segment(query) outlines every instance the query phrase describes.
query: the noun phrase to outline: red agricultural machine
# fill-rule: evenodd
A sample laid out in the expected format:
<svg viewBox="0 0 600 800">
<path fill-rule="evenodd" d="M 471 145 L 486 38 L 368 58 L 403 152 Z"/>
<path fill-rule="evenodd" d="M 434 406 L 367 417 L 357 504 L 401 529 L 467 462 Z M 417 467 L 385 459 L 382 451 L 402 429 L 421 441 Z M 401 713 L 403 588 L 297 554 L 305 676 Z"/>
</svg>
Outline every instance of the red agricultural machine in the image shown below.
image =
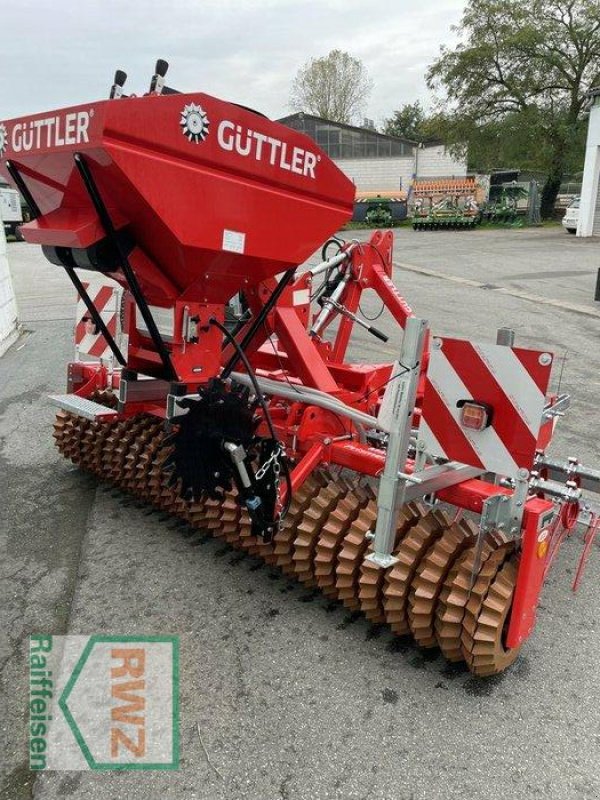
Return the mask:
<svg viewBox="0 0 600 800">
<path fill-rule="evenodd" d="M 583 503 L 582 490 L 600 491 L 600 472 L 545 456 L 556 422 L 568 406 L 568 396 L 547 393 L 553 360 L 551 353 L 515 347 L 511 330 L 501 330 L 494 344 L 432 336 L 427 321 L 417 318 L 392 281 L 392 232 L 377 231 L 366 243 L 330 238 L 352 214 L 354 186 L 312 140 L 249 109 L 199 93 L 181 94 L 165 85 L 166 62 L 158 62 L 148 95 L 124 96 L 125 73 L 118 72 L 108 100 L 9 121 L 0 127 L 0 171 L 24 194 L 35 219 L 22 227 L 26 241 L 41 244 L 48 259 L 68 273 L 84 305 L 75 330 L 79 351 L 97 357 L 68 364 L 68 393 L 51 398 L 59 407 L 54 436 L 61 452 L 82 468 L 199 528 L 263 559 L 401 635 L 411 633 L 421 647 L 437 647 L 452 661 L 464 659 L 476 675 L 496 674 L 511 664 L 534 627 L 537 603 L 546 574 L 562 541 L 582 522 L 585 528 L 584 562 L 599 524 L 593 505 Z M 366 289 L 378 294 L 398 325 L 397 358 L 393 363 L 348 363 L 345 352 L 357 324 L 382 340 L 388 339 L 360 315 L 360 300 Z M 303 271 L 298 268 L 328 239 L 321 264 Z M 107 285 L 83 283 L 77 270 L 96 272 Z"/>
</svg>

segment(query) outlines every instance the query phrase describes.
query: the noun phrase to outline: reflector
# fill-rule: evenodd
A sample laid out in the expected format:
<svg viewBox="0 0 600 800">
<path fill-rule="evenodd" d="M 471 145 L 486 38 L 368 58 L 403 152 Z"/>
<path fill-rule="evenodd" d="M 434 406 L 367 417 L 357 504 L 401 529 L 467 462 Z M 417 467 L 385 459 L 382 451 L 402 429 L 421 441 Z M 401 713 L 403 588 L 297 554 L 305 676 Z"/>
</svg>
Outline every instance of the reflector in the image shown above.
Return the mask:
<svg viewBox="0 0 600 800">
<path fill-rule="evenodd" d="M 486 406 L 473 402 L 465 402 L 462 407 L 461 416 L 461 424 L 466 428 L 478 431 L 484 430 L 489 425 L 489 415 Z"/>
</svg>

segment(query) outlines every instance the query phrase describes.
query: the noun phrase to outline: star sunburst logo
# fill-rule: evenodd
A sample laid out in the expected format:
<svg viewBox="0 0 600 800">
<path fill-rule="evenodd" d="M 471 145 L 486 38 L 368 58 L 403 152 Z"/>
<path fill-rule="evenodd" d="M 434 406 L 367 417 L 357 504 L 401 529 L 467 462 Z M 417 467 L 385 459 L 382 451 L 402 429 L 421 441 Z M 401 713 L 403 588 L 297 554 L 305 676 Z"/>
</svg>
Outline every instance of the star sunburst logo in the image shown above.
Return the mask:
<svg viewBox="0 0 600 800">
<path fill-rule="evenodd" d="M 8 132 L 6 126 L 2 123 L 0 123 L 0 157 L 2 157 L 7 148 L 8 144 Z"/>
<path fill-rule="evenodd" d="M 181 113 L 180 125 L 184 136 L 191 142 L 198 143 L 205 140 L 209 132 L 209 121 L 206 112 L 197 104 L 191 103 L 186 105 Z"/>
</svg>

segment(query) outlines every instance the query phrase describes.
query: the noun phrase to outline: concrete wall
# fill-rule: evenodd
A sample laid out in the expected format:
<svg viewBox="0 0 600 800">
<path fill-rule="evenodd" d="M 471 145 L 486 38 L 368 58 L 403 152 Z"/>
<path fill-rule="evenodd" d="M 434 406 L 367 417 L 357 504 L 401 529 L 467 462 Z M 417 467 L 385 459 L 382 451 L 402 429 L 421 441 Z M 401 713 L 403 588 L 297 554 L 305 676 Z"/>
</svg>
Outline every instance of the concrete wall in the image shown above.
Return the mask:
<svg viewBox="0 0 600 800">
<path fill-rule="evenodd" d="M 379 191 L 393 193 L 401 190 L 408 191 L 414 168 L 414 161 L 412 156 L 390 158 L 348 159 L 334 159 L 337 166 L 349 177 L 354 181 L 358 191 Z"/>
<path fill-rule="evenodd" d="M 350 159 L 334 159 L 336 163 L 344 173 L 354 181 L 358 191 L 379 191 L 392 194 L 401 190 L 408 191 L 415 171 L 415 155 L 408 156 L 389 158 Z M 418 178 L 441 177 L 464 177 L 467 173 L 466 162 L 454 159 L 446 150 L 442 144 L 417 150 Z"/>
<path fill-rule="evenodd" d="M 418 150 L 417 158 L 418 162 L 418 178 L 457 177 L 464 177 L 467 173 L 467 166 L 465 161 L 455 159 L 446 149 L 442 144 L 424 148 Z"/>
<path fill-rule="evenodd" d="M 0 221 L 0 356 L 4 353 L 7 348 L 14 342 L 17 336 L 17 311 L 12 282 L 9 269 L 5 234 L 1 218 Z"/>
<path fill-rule="evenodd" d="M 578 225 L 576 235 L 582 237 L 586 237 L 594 235 L 600 235 L 600 96 L 596 96 L 589 115 L 585 161 L 583 179 L 582 183 Z"/>
</svg>

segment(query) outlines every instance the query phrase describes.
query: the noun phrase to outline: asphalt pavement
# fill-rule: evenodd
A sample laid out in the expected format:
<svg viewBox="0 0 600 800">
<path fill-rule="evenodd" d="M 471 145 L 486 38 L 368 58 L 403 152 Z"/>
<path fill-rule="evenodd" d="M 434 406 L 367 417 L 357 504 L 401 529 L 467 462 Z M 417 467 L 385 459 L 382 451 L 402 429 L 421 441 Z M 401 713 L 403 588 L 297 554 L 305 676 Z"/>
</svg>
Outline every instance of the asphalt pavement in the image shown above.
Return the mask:
<svg viewBox="0 0 600 800">
<path fill-rule="evenodd" d="M 574 597 L 569 589 L 582 543 L 574 539 L 565 545 L 544 590 L 537 628 L 514 666 L 501 676 L 481 681 L 429 651 L 423 651 L 310 592 L 267 567 L 212 540 L 193 548 L 180 531 L 100 487 L 55 452 L 51 433 L 54 412 L 45 395 L 65 389 L 65 364 L 72 354 L 73 292 L 64 274 L 44 261 L 37 247 L 14 243 L 8 249 L 24 329 L 21 338 L 0 361 L 0 658 L 3 711 L 0 717 L 1 800 L 188 798 L 192 800 L 421 800 L 543 798 L 590 800 L 600 797 L 600 622 L 600 549 L 595 546 L 582 587 Z M 556 227 L 529 230 L 396 232 L 394 281 L 419 315 L 428 319 L 435 333 L 493 342 L 498 326 L 514 327 L 518 344 L 552 350 L 557 356 L 555 383 L 573 394 L 573 408 L 559 426 L 551 452 L 600 466 L 600 304 L 593 302 L 600 241 L 575 239 Z M 31 632 L 179 634 L 181 642 L 181 766 L 174 772 L 29 772 L 26 766 L 27 638 Z M 393 335 L 385 346 L 360 331 L 351 351 L 357 360 L 393 359 L 400 336 L 385 313 L 376 324 Z M 377 299 L 367 299 L 362 308 L 371 317 L 380 309 Z"/>
</svg>

